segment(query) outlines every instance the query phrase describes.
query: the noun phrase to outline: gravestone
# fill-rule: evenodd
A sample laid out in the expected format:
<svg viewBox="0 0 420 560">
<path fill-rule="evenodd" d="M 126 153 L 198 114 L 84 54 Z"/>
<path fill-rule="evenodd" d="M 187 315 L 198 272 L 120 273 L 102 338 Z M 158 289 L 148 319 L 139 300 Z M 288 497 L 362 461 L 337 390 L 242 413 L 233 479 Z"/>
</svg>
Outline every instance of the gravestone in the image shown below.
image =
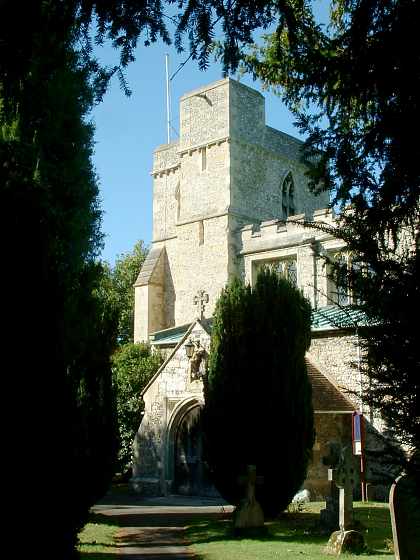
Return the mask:
<svg viewBox="0 0 420 560">
<path fill-rule="evenodd" d="M 350 553 L 359 553 L 363 551 L 365 547 L 363 536 L 361 533 L 352 529 L 354 523 L 353 514 L 353 489 L 356 482 L 356 472 L 354 466 L 353 456 L 351 447 L 343 447 L 339 462 L 334 469 L 328 469 L 328 477 L 330 481 L 335 483 L 339 490 L 339 530 L 332 533 L 328 542 L 325 552 L 328 554 L 338 555 L 345 552 Z"/>
<path fill-rule="evenodd" d="M 236 533 L 247 532 L 247 531 L 256 529 L 260 530 L 264 528 L 264 516 L 263 511 L 255 496 L 256 484 L 258 483 L 262 483 L 263 479 L 262 477 L 257 477 L 255 465 L 248 465 L 246 476 L 239 479 L 239 483 L 246 485 L 246 494 L 235 512 L 234 523 L 234 528 Z"/>
<path fill-rule="evenodd" d="M 406 475 L 402 475 L 391 485 L 389 500 L 394 547 L 394 552 L 396 560 L 420 560 L 420 500 L 417 494 L 414 481 Z"/>
<path fill-rule="evenodd" d="M 329 496 L 326 497 L 326 508 L 320 511 L 320 524 L 323 529 L 327 531 L 334 531 L 339 529 L 339 490 L 334 481 L 330 481 L 330 489 Z M 323 457 L 322 460 L 323 464 L 332 469 L 336 468 L 340 462 L 341 445 L 334 442 L 329 442 L 329 454 Z"/>
</svg>

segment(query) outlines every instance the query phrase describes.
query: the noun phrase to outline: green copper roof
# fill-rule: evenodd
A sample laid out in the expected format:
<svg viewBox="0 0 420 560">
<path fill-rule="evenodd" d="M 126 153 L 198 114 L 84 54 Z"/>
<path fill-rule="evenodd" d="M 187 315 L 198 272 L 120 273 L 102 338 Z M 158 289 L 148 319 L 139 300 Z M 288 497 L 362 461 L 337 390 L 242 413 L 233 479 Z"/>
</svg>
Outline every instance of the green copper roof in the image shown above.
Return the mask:
<svg viewBox="0 0 420 560">
<path fill-rule="evenodd" d="M 328 306 L 312 311 L 312 321 L 311 330 L 316 332 L 326 330 L 333 330 L 343 328 L 355 328 L 358 326 L 365 326 L 367 323 L 366 316 L 359 310 L 349 307 Z M 178 344 L 187 331 L 191 323 L 163 330 L 151 334 L 150 339 L 151 343 L 156 346 L 170 345 L 169 346 Z M 211 330 L 211 319 L 204 320 L 208 326 L 208 330 Z"/>
<path fill-rule="evenodd" d="M 367 318 L 363 312 L 350 306 L 345 307 L 328 306 L 312 311 L 312 331 L 318 331 L 330 329 L 350 328 L 354 328 L 367 325 Z"/>
<path fill-rule="evenodd" d="M 150 335 L 150 342 L 154 345 L 169 345 L 176 344 L 180 341 L 187 331 L 191 324 L 191 323 L 185 325 L 174 327 L 160 331 L 158 331 Z"/>
</svg>

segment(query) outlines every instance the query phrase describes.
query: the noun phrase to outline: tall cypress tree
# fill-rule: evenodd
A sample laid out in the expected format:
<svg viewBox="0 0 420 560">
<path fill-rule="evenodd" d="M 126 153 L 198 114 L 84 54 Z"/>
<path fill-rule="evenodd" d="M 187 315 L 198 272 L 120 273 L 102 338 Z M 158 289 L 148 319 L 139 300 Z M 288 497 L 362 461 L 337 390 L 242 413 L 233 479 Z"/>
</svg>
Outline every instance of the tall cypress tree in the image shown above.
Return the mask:
<svg viewBox="0 0 420 560">
<path fill-rule="evenodd" d="M 258 475 L 263 475 L 263 483 L 257 487 L 257 497 L 266 515 L 274 515 L 285 509 L 304 481 L 314 439 L 313 411 L 311 397 L 311 388 L 305 365 L 305 353 L 310 343 L 310 305 L 300 292 L 284 279 L 267 270 L 262 270 L 253 289 L 236 279 L 224 290 L 216 306 L 213 324 L 208 376 L 205 385 L 205 403 L 203 418 L 205 453 L 215 484 L 225 499 L 236 504 L 243 494 L 238 478 L 246 473 L 247 465 L 256 465 Z"/>
<path fill-rule="evenodd" d="M 0 79 L 0 191 L 3 214 L 4 261 L 8 264 L 9 274 L 3 276 L 5 298 L 3 308 L 8 337 L 5 345 L 9 360 L 8 393 L 17 397 L 10 418 L 8 453 L 9 480 L 13 480 L 18 464 L 26 498 L 36 509 L 36 515 L 27 530 L 28 542 L 34 540 L 48 528 L 49 543 L 44 556 L 65 559 L 76 557 L 77 533 L 86 521 L 89 508 L 107 489 L 113 472 L 116 453 L 116 428 L 110 359 L 110 355 L 116 344 L 116 317 L 109 305 L 102 300 L 98 291 L 102 270 L 95 261 L 102 242 L 98 186 L 91 158 L 93 151 L 93 126 L 86 121 L 95 95 L 91 82 L 91 73 L 76 50 L 71 29 L 57 42 L 46 13 L 44 28 L 33 36 L 33 51 L 14 98 L 7 97 L 6 79 Z"/>
</svg>

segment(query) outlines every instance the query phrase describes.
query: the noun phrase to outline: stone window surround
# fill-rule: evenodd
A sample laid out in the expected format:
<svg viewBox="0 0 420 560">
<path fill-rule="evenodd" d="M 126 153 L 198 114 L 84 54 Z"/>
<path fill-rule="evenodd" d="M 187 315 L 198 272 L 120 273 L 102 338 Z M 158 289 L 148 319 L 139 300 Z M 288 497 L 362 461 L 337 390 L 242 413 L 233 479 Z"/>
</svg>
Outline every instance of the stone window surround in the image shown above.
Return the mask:
<svg viewBox="0 0 420 560">
<path fill-rule="evenodd" d="M 281 186 L 282 205 L 283 217 L 285 219 L 289 216 L 293 216 L 296 212 L 295 206 L 294 195 L 295 188 L 293 175 L 290 169 L 285 175 L 282 181 Z"/>
<path fill-rule="evenodd" d="M 330 277 L 331 271 L 331 266 L 330 262 L 325 264 L 327 279 L 327 298 L 330 304 L 332 303 L 342 305 L 352 304 L 356 303 L 352 288 L 350 285 L 342 288 L 341 293 L 334 280 Z M 343 247 L 334 249 L 329 249 L 327 252 L 327 256 L 332 260 L 337 260 L 337 258 L 344 258 L 348 271 L 352 266 L 352 255 Z M 343 302 L 339 299 L 344 297 Z"/>
<path fill-rule="evenodd" d="M 251 285 L 255 284 L 257 272 L 257 266 L 261 266 L 261 263 L 285 260 L 292 258 L 294 258 L 296 262 L 296 271 L 297 277 L 296 286 L 299 287 L 299 256 L 296 250 L 296 246 L 287 249 L 270 251 L 257 255 L 251 255 L 249 262 L 248 274 L 246 274 L 246 279 Z"/>
<path fill-rule="evenodd" d="M 272 265 L 279 264 L 285 265 L 287 263 L 294 263 L 295 273 L 295 281 L 290 281 L 289 270 L 287 266 L 281 273 L 279 270 L 274 270 L 277 274 L 286 279 L 293 285 L 296 287 L 298 286 L 298 274 L 297 257 L 297 253 L 286 257 L 262 260 L 262 259 L 253 262 L 253 271 L 252 275 L 255 280 L 258 273 L 258 269 L 262 266 L 268 266 L 270 269 Z"/>
</svg>

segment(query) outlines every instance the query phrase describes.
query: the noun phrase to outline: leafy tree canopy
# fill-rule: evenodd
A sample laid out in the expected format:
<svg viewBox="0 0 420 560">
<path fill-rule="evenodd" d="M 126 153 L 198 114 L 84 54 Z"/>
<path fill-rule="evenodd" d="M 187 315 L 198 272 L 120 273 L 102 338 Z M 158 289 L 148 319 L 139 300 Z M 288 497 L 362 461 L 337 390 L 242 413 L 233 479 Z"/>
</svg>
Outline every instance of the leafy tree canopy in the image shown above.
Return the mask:
<svg viewBox="0 0 420 560">
<path fill-rule="evenodd" d="M 289 29 L 284 28 L 267 37 L 264 47 L 255 49 L 244 59 L 245 66 L 268 87 L 274 88 L 294 113 L 299 127 L 307 134 L 306 155 L 313 189 L 330 189 L 333 194 L 332 206 L 339 209 L 339 227 L 330 232 L 346 241 L 354 267 L 334 265 L 334 275 L 352 291 L 373 326 L 366 335 L 364 371 L 366 376 L 365 398 L 367 403 L 375 407 L 386 421 L 390 434 L 405 444 L 412 453 L 420 448 L 419 414 L 420 402 L 419 372 L 420 360 L 416 310 L 420 307 L 419 270 L 420 172 L 417 160 L 417 146 L 412 137 L 412 122 L 420 122 L 420 49 L 415 37 L 420 14 L 420 3 L 409 0 L 394 1 L 364 0 L 351 1 L 337 0 L 332 3 L 330 26 L 326 29 L 316 25 L 308 3 L 304 23 L 298 28 L 296 42 L 291 42 Z M 420 473 L 418 461 L 404 466 Z"/>
<path fill-rule="evenodd" d="M 122 345 L 133 341 L 134 319 L 134 284 L 146 256 L 147 250 L 142 241 L 138 241 L 135 245 L 132 251 L 118 256 L 114 266 L 105 265 L 105 272 L 102 285 L 103 296 L 114 309 L 118 315 L 118 342 Z"/>
<path fill-rule="evenodd" d="M 153 376 L 162 363 L 162 357 L 157 353 L 152 353 L 149 345 L 128 343 L 120 347 L 112 356 L 112 365 L 114 384 L 116 390 L 118 421 L 120 443 L 118 457 L 118 466 L 120 474 L 128 472 L 132 464 L 132 445 L 141 420 L 141 414 L 144 408 L 144 404 L 140 396 L 143 389 Z"/>
</svg>

